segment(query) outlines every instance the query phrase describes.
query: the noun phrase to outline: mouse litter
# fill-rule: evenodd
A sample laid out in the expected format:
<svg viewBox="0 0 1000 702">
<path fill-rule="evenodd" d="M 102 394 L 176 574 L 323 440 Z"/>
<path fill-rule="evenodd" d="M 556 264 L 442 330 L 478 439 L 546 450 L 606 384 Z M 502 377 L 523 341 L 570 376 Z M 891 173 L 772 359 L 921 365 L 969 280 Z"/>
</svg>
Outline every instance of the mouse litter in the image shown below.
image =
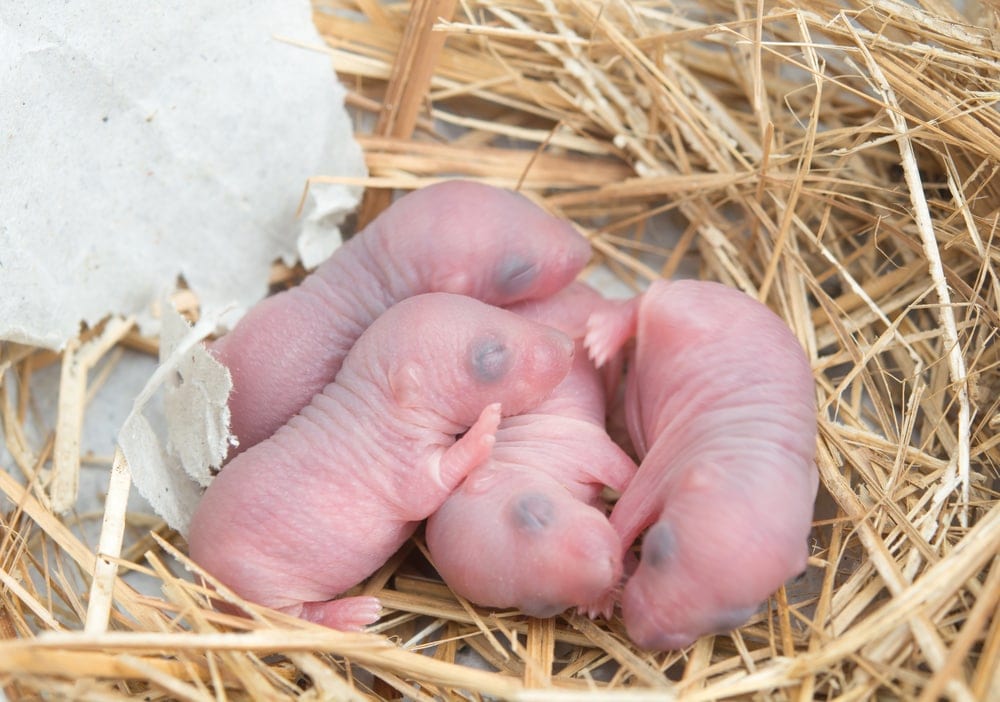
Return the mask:
<svg viewBox="0 0 1000 702">
<path fill-rule="evenodd" d="M 805 576 L 787 583 L 746 624 L 727 634 L 704 636 L 680 651 L 647 652 L 630 643 L 620 615 L 592 620 L 569 611 L 546 619 L 470 605 L 434 576 L 421 532 L 351 594 L 379 597 L 383 617 L 365 633 L 337 632 L 252 605 L 238 618 L 211 607 L 211 593 L 193 582 L 183 537 L 134 505 L 134 491 L 121 489 L 64 513 L 53 510 L 52 484 L 79 438 L 79 479 L 97 474 L 102 490 L 132 462 L 116 458 L 112 430 L 94 444 L 86 431 L 130 358 L 148 359 L 158 340 L 131 327 L 129 310 L 95 309 L 82 334 L 40 310 L 42 331 L 10 331 L 0 357 L 0 411 L 4 441 L 0 462 L 0 687 L 7 698 L 100 699 L 635 699 L 1000 699 L 1000 485 L 998 475 L 1000 283 L 995 246 L 1000 198 L 1000 46 L 1000 17 L 990 3 L 901 3 L 894 0 L 678 1 L 494 0 L 369 3 L 315 0 L 313 20 L 321 38 L 285 44 L 290 57 L 318 56 L 343 79 L 369 174 L 340 172 L 317 161 L 292 177 L 293 196 L 330 184 L 366 188 L 356 225 L 368 224 L 397 195 L 458 176 L 516 190 L 585 235 L 595 256 L 585 278 L 600 277 L 630 294 L 678 274 L 724 283 L 761 301 L 786 322 L 804 348 L 816 382 L 818 487 Z M 173 295 L 188 318 L 208 312 L 204 289 L 191 286 Z M 37 201 L 53 222 L 71 219 L 58 194 L 43 190 Z M 29 316 L 24 283 L 5 287 L 1 302 Z M 245 14 L 230 8 L 213 35 L 219 44 L 236 32 Z M 310 112 L 290 109 L 273 131 L 290 135 Z M 106 269 L 79 286 L 79 295 L 116 285 Z M 83 416 L 57 418 L 58 394 L 66 390 Z M 302 280 L 304 270 L 278 266 L 279 288 Z M 122 526 L 122 539 L 98 539 L 101 521 Z M 23 254 L 0 246 L 0 272 Z M 262 295 L 268 276 L 260 268 L 251 282 Z M 107 209 L 103 221 L 110 231 L 125 226 Z M 16 172 L 0 169 L 4 193 Z M 278 221 L 292 227 L 294 203 Z M 69 367 L 79 352 L 86 374 Z"/>
</svg>

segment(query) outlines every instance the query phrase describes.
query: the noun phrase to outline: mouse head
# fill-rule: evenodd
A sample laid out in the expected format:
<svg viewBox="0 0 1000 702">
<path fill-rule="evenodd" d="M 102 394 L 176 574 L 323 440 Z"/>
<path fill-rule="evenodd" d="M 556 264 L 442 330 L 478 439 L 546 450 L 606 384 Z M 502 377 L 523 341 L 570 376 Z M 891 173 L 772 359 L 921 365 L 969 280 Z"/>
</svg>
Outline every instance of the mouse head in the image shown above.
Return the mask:
<svg viewBox="0 0 1000 702">
<path fill-rule="evenodd" d="M 497 468 L 496 478 L 487 490 L 473 478 L 460 487 L 428 521 L 426 535 L 432 558 L 442 577 L 457 593 L 478 604 L 499 607 L 516 607 L 530 615 L 540 617 L 554 616 L 570 607 L 591 604 L 617 585 L 622 573 L 620 540 L 603 512 L 575 498 L 554 480 L 536 479 L 523 472 L 512 478 L 506 466 Z"/>
<path fill-rule="evenodd" d="M 702 635 L 727 632 L 743 624 L 776 589 L 805 569 L 812 503 L 788 495 L 789 481 L 773 480 L 767 485 L 760 477 L 767 472 L 744 464 L 741 471 L 721 469 L 720 463 L 711 463 L 689 473 L 669 495 L 659 519 L 644 533 L 639 566 L 625 585 L 621 607 L 629 636 L 641 647 L 652 650 L 667 650 L 686 646 Z"/>
<path fill-rule="evenodd" d="M 386 264 L 408 261 L 407 269 L 398 271 L 398 278 L 410 278 L 410 288 L 468 295 L 501 306 L 520 300 L 544 297 L 553 294 L 573 280 L 590 258 L 590 244 L 566 221 L 552 216 L 523 196 L 513 192 L 470 181 L 452 180 L 425 187 L 402 198 L 373 222 Z"/>
<path fill-rule="evenodd" d="M 352 369 L 387 383 L 390 400 L 398 408 L 437 416 L 459 425 L 470 425 L 488 404 L 499 403 L 504 414 L 516 414 L 536 405 L 566 376 L 573 361 L 574 344 L 561 332 L 468 297 L 445 293 L 429 293 L 404 300 L 386 311 L 359 340 L 349 359 Z"/>
</svg>

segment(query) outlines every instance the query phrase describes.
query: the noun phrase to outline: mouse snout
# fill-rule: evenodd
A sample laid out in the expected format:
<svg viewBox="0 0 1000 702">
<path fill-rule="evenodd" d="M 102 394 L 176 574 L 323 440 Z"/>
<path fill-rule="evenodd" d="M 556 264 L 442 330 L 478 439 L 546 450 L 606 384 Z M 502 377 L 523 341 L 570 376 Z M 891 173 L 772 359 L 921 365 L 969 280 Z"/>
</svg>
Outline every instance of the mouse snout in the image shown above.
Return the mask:
<svg viewBox="0 0 1000 702">
<path fill-rule="evenodd" d="M 686 647 L 697 639 L 698 634 L 688 630 L 684 608 L 676 606 L 676 603 L 664 603 L 647 591 L 643 578 L 632 577 L 626 583 L 622 598 L 622 616 L 630 639 L 639 647 L 646 650 L 674 650 Z"/>
<path fill-rule="evenodd" d="M 565 358 L 571 360 L 574 356 L 576 348 L 576 343 L 565 334 L 559 331 L 553 329 L 553 344 L 560 359 Z"/>
<path fill-rule="evenodd" d="M 575 352 L 575 343 L 568 336 L 553 328 L 545 328 L 531 348 L 531 353 L 529 363 L 535 373 L 544 374 L 560 371 L 563 376 L 569 371 Z"/>
<path fill-rule="evenodd" d="M 750 606 L 748 607 L 735 607 L 723 612 L 719 612 L 714 615 L 710 624 L 705 627 L 709 633 L 721 634 L 725 634 L 744 625 L 757 610 L 758 606 Z"/>
</svg>

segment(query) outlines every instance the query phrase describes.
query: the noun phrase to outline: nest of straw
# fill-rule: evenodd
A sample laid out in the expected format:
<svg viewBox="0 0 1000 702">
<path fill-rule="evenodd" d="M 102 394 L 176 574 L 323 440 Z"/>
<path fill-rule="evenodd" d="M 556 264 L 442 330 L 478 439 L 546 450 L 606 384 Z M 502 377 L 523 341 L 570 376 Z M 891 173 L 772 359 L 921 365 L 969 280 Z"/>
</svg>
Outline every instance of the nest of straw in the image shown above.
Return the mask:
<svg viewBox="0 0 1000 702">
<path fill-rule="evenodd" d="M 0 685 L 8 699 L 52 699 L 390 698 L 623 699 L 814 698 L 1000 699 L 1000 569 L 998 311 L 998 220 L 1000 216 L 1000 9 L 993 0 L 956 7 L 938 0 L 647 1 L 641 0 L 436 0 L 399 4 L 322 0 L 315 15 L 328 51 L 357 111 L 370 172 L 361 223 L 385 206 L 393 190 L 417 188 L 440 178 L 464 176 L 518 189 L 578 225 L 615 279 L 638 290 L 650 279 L 682 273 L 731 284 L 767 303 L 789 323 L 813 360 L 820 428 L 816 457 L 821 477 L 809 572 L 780 591 L 746 626 L 730 634 L 703 638 L 687 650 L 650 654 L 632 648 L 618 619 L 593 621 L 568 613 L 545 621 L 474 607 L 452 595 L 424 566 L 420 536 L 359 589 L 382 597 L 386 614 L 371 633 L 346 635 L 256 609 L 246 620 L 213 612 L 203 590 L 185 578 L 184 542 L 150 517 L 129 513 L 125 544 L 109 552 L 82 542 L 77 524 L 102 515 L 56 516 L 49 504 L 48 470 L 77 448 L 87 390 L 101 383 L 123 345 L 150 344 L 122 325 L 109 325 L 56 355 L 9 344 L 0 360 L 4 439 L 16 465 L 0 473 Z M 34 446 L 23 431 L 34 370 L 61 361 L 60 417 L 47 442 Z M 122 578 L 137 573 L 154 583 L 159 596 L 142 595 Z M 120 459 L 104 461 L 114 475 L 128 470 Z M 108 627 L 91 610 L 113 607 Z"/>
</svg>

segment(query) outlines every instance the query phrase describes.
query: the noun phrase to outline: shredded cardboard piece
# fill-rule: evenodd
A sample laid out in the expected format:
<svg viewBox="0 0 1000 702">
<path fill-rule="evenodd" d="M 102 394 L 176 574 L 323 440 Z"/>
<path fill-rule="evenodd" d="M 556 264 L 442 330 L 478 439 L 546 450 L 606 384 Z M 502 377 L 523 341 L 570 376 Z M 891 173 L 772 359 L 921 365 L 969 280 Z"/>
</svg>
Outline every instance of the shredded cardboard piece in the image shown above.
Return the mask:
<svg viewBox="0 0 1000 702">
<path fill-rule="evenodd" d="M 212 357 L 202 342 L 211 334 L 217 323 L 217 318 L 203 315 L 192 328 L 170 305 L 164 305 L 160 364 L 135 402 L 131 413 L 122 428 L 118 440 L 136 486 L 153 508 L 173 529 L 185 534 L 203 488 L 222 464 L 229 447 L 229 411 L 227 402 L 232 383 L 228 370 Z M 155 406 L 156 393 L 162 389 L 167 424 L 149 417 Z"/>
<path fill-rule="evenodd" d="M 232 384 L 228 369 L 213 358 L 203 345 L 195 344 L 183 349 L 190 327 L 179 314 L 168 312 L 162 320 L 160 363 L 174 365 L 175 373 L 169 375 L 164 401 L 168 432 L 166 451 L 178 458 L 186 474 L 202 487 L 207 487 L 215 473 L 221 467 L 229 449 L 231 438 L 229 431 L 230 411 L 227 403 Z"/>
<path fill-rule="evenodd" d="M 300 224 L 294 212 L 305 179 L 319 171 L 358 176 L 366 172 L 343 102 L 344 94 L 326 57 L 277 39 L 280 34 L 313 45 L 320 43 L 305 0 L 247 4 L 235 1 L 175 5 L 159 2 L 130 5 L 103 0 L 73 11 L 63 3 L 17 1 L 5 4 L 0 20 L 0 68 L 6 75 L 0 106 L 4 135 L 3 166 L 0 173 L 0 339 L 57 349 L 78 334 L 81 321 L 92 327 L 109 314 L 133 315 L 147 335 L 157 329 L 151 305 L 172 292 L 182 276 L 206 311 L 232 305 L 244 310 L 266 294 L 268 267 L 277 258 L 314 267 L 340 243 L 338 225 L 357 204 L 361 190 L 329 184 L 313 189 Z"/>
</svg>

